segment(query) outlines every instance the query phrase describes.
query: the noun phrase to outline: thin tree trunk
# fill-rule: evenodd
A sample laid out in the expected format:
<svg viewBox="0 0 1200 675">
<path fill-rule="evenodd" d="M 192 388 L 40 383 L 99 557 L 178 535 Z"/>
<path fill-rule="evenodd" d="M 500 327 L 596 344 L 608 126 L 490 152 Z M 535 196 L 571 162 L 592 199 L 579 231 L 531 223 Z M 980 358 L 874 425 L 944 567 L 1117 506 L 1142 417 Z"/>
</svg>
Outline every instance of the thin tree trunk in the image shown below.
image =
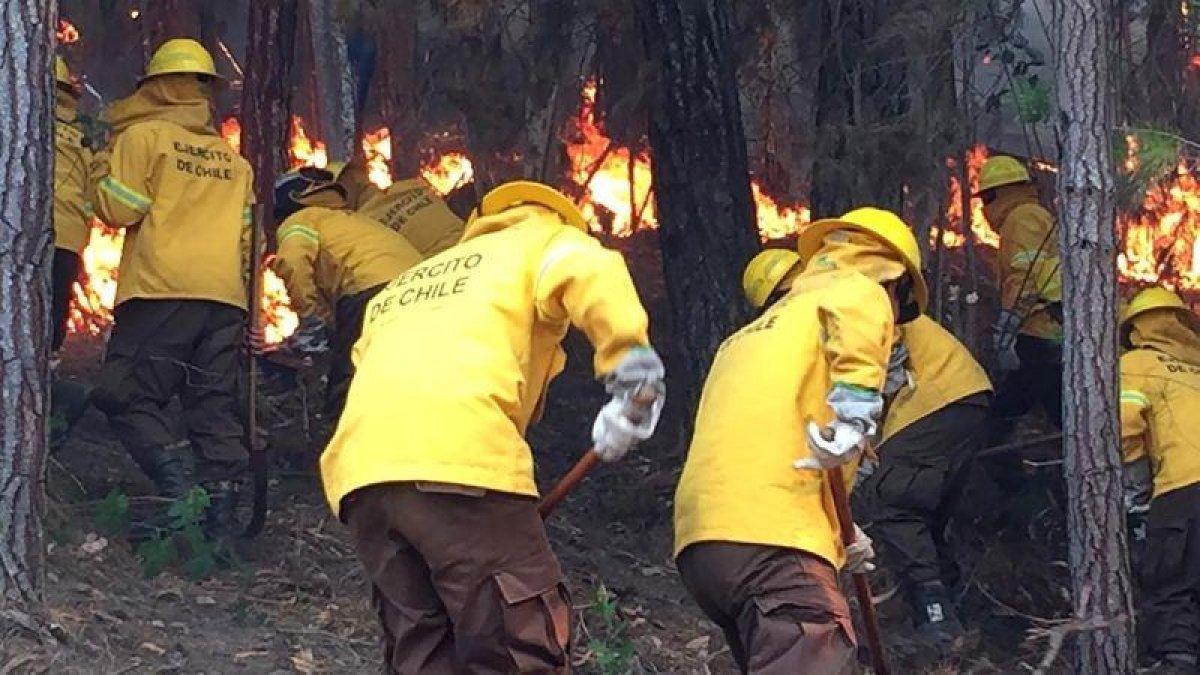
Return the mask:
<svg viewBox="0 0 1200 675">
<path fill-rule="evenodd" d="M 419 152 L 419 101 L 417 65 L 418 15 L 416 11 L 395 12 L 394 26 L 378 26 L 377 39 L 380 50 L 380 71 L 376 79 L 379 88 L 382 116 L 389 128 L 392 146 L 391 170 L 394 176 L 406 178 L 418 175 L 421 167 Z"/>
<path fill-rule="evenodd" d="M 731 50 L 729 6 L 720 0 L 637 0 L 637 12 L 658 98 L 651 105 L 649 133 L 664 272 L 685 385 L 681 389 L 693 398 L 685 402 L 692 411 L 709 365 L 721 341 L 750 317 L 740 289 L 741 270 L 759 246 L 749 185 L 746 148 Z"/>
<path fill-rule="evenodd" d="M 50 321 L 50 272 L 52 245 L 53 139 L 52 61 L 56 4 L 45 0 L 6 0 L 0 19 L 0 43 L 8 46 L 0 52 L 0 165 L 6 168 L 0 172 L 0 337 L 0 484 L 0 611 L 30 612 L 37 609 L 42 597 L 45 556 L 42 521 L 44 505 L 42 480 L 48 443 Z"/>
<path fill-rule="evenodd" d="M 294 42 L 299 5 L 299 0 L 255 0 L 250 7 L 248 26 L 249 44 L 246 62 L 241 114 L 242 136 L 242 152 L 255 169 L 255 193 L 266 214 L 272 213 L 273 187 L 276 176 L 288 167 L 288 148 L 291 105 L 291 66 L 294 54 Z"/>
<path fill-rule="evenodd" d="M 346 38 L 334 14 L 334 3 L 324 0 L 307 0 L 308 18 L 314 68 L 318 84 L 316 96 L 321 115 L 318 126 L 318 134 L 326 142 L 330 158 L 344 161 L 349 159 L 355 151 L 355 141 L 357 130 L 355 98 L 353 79 L 348 60 Z"/>
<path fill-rule="evenodd" d="M 1076 634 L 1076 672 L 1087 674 L 1135 672 L 1132 602 L 1119 447 L 1119 422 L 1115 405 L 1118 395 L 1116 313 L 1117 288 L 1114 183 L 1110 152 L 1114 110 L 1109 68 L 1111 0 L 1059 0 L 1056 4 L 1055 26 L 1058 138 L 1062 153 L 1058 183 L 1065 320 L 1064 407 L 1065 474 L 1068 491 L 1069 560 L 1073 585 L 1075 619 L 1088 628 Z"/>
</svg>

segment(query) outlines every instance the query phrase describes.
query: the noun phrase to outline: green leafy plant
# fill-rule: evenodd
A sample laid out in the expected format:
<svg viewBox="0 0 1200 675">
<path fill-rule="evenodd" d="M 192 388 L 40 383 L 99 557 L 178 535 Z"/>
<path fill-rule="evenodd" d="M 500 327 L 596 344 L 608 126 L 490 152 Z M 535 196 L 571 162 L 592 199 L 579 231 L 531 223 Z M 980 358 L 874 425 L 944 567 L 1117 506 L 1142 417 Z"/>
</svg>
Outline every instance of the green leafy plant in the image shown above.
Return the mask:
<svg viewBox="0 0 1200 675">
<path fill-rule="evenodd" d="M 617 675 L 632 672 L 636 659 L 636 653 L 633 645 L 627 635 L 628 623 L 621 615 L 617 596 L 610 591 L 601 583 L 594 591 L 591 612 L 597 620 L 597 626 L 592 630 L 588 646 L 594 657 L 598 670 L 606 675 Z"/>
<path fill-rule="evenodd" d="M 139 545 L 136 552 L 144 573 L 148 577 L 155 576 L 182 559 L 185 572 L 195 580 L 208 575 L 216 566 L 215 547 L 203 531 L 204 515 L 210 504 L 210 497 L 202 487 L 194 487 L 186 494 L 171 503 L 167 511 L 168 520 L 167 527 Z"/>
<path fill-rule="evenodd" d="M 119 488 L 113 488 L 97 506 L 94 518 L 98 528 L 105 534 L 111 536 L 121 535 L 127 531 L 129 526 L 129 499 Z"/>
<path fill-rule="evenodd" d="M 1013 108 L 1018 119 L 1023 123 L 1032 124 L 1040 123 L 1048 119 L 1051 109 L 1051 95 L 1049 87 L 1035 75 L 1014 78 L 1013 85 L 1005 94 L 1006 101 Z"/>
</svg>

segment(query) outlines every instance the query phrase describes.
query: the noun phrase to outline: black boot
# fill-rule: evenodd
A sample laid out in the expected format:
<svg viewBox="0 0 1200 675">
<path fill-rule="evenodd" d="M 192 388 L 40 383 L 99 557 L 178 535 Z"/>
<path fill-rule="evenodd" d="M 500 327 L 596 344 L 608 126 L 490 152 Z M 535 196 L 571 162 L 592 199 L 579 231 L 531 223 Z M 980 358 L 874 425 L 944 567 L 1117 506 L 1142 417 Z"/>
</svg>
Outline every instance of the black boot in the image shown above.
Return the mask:
<svg viewBox="0 0 1200 675">
<path fill-rule="evenodd" d="M 948 591 L 940 580 L 917 584 L 911 589 L 910 598 L 912 604 L 914 623 L 919 637 L 939 651 L 952 649 L 964 639 L 965 631 L 957 616 Z"/>
<path fill-rule="evenodd" d="M 186 442 L 143 448 L 131 453 L 134 460 L 156 486 L 159 496 L 173 500 L 182 497 L 190 489 L 189 471 L 184 454 L 190 445 Z"/>
<path fill-rule="evenodd" d="M 240 495 L 239 483 L 232 481 L 215 481 L 202 484 L 209 496 L 209 505 L 205 512 L 204 527 L 205 534 L 211 541 L 220 541 L 237 537 L 241 531 L 236 512 Z"/>
</svg>

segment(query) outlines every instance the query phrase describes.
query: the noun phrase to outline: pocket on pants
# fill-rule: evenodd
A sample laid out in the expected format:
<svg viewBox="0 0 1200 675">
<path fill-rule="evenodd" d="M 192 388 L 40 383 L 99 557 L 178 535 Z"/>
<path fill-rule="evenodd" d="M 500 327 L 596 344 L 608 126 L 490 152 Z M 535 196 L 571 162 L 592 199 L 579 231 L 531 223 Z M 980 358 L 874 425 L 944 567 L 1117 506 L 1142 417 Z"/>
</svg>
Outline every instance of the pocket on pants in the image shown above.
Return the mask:
<svg viewBox="0 0 1200 675">
<path fill-rule="evenodd" d="M 571 605 L 565 585 L 557 580 L 548 584 L 531 583 L 508 572 L 501 572 L 492 576 L 501 597 L 506 650 L 518 672 L 545 672 L 549 670 L 566 669 L 571 633 Z"/>
</svg>

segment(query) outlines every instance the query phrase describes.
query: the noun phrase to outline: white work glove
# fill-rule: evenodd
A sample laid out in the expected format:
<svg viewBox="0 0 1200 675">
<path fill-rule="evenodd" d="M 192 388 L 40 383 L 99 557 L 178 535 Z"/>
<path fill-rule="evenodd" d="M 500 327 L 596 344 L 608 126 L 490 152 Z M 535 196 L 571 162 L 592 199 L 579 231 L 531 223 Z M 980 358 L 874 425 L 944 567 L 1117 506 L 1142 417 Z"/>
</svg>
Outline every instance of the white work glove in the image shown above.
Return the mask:
<svg viewBox="0 0 1200 675">
<path fill-rule="evenodd" d="M 1020 369 L 1020 360 L 1016 350 L 1016 337 L 1021 321 L 1016 315 L 1004 309 L 992 327 L 993 348 L 996 355 L 998 368 L 1003 372 L 1010 372 Z"/>
<path fill-rule="evenodd" d="M 889 359 L 887 373 L 882 392 L 886 396 L 893 396 L 904 387 L 913 385 L 912 373 L 905 367 L 909 357 L 909 352 L 905 343 L 901 340 L 897 340 L 894 344 Z"/>
<path fill-rule="evenodd" d="M 868 438 L 876 433 L 878 420 L 882 413 L 883 401 L 879 393 L 835 384 L 826 400 L 835 415 L 835 420 L 824 428 L 811 421 L 807 423 L 806 434 L 811 456 L 797 460 L 793 464 L 794 468 L 823 470 L 842 466 L 854 460 L 866 447 Z"/>
<path fill-rule="evenodd" d="M 872 539 L 856 524 L 854 524 L 855 538 L 854 542 L 846 547 L 845 551 L 846 557 L 846 562 L 843 569 L 852 574 L 868 573 L 873 571 L 877 568 L 872 562 L 875 557 Z"/>
<path fill-rule="evenodd" d="M 613 397 L 598 413 L 592 431 L 594 450 L 601 459 L 609 462 L 619 460 L 641 441 L 650 437 L 656 428 L 665 402 L 665 369 L 659 356 L 650 347 L 638 347 L 631 350 L 617 367 L 603 378 L 607 390 Z"/>
</svg>

